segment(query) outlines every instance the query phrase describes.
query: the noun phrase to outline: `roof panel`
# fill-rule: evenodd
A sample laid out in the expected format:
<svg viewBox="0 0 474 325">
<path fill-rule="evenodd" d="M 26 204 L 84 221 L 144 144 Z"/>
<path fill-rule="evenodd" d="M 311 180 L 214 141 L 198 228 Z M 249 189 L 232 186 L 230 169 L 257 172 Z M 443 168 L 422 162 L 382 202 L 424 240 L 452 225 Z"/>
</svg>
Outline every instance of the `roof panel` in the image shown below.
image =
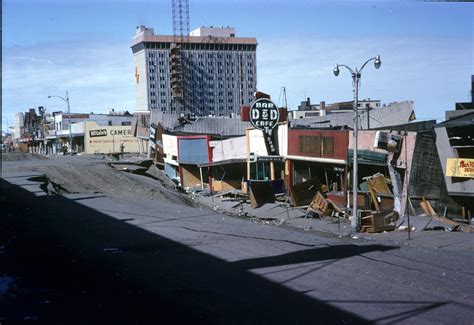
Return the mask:
<svg viewBox="0 0 474 325">
<path fill-rule="evenodd" d="M 412 118 L 413 110 L 413 101 L 405 101 L 403 102 L 393 103 L 387 106 L 373 109 L 369 111 L 369 116 L 367 116 L 367 111 L 359 111 L 359 124 L 361 129 L 368 129 L 368 124 L 370 128 L 376 128 L 392 126 L 409 123 Z M 304 118 L 290 121 L 290 127 L 295 128 L 300 127 L 315 128 L 319 128 L 341 126 L 347 126 L 352 128 L 354 121 L 354 114 L 350 112 L 348 113 L 340 113 L 323 116 Z"/>
</svg>

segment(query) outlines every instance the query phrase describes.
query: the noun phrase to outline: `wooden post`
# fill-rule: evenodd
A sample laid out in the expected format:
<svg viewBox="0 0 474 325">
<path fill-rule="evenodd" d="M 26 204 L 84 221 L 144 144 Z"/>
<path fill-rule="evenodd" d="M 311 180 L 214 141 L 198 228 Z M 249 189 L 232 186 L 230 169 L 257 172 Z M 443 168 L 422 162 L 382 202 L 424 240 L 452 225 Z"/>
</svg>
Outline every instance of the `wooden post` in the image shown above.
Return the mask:
<svg viewBox="0 0 474 325">
<path fill-rule="evenodd" d="M 246 129 L 246 153 L 247 171 L 247 180 L 250 180 L 250 130 L 248 129 Z"/>
<path fill-rule="evenodd" d="M 291 184 L 291 173 L 290 175 L 291 167 L 291 161 L 289 160 L 285 160 L 285 170 L 284 175 L 285 173 L 285 179 L 286 187 L 289 188 Z"/>
<path fill-rule="evenodd" d="M 270 161 L 270 178 L 272 181 L 275 180 L 275 174 L 274 161 Z"/>
<path fill-rule="evenodd" d="M 204 189 L 203 177 L 202 168 L 203 167 L 199 167 L 200 174 L 201 188 Z"/>
<path fill-rule="evenodd" d="M 210 194 L 212 195 L 213 193 L 213 185 L 212 178 L 213 180 L 212 173 L 212 166 L 209 166 L 208 169 L 208 178 Z"/>
</svg>

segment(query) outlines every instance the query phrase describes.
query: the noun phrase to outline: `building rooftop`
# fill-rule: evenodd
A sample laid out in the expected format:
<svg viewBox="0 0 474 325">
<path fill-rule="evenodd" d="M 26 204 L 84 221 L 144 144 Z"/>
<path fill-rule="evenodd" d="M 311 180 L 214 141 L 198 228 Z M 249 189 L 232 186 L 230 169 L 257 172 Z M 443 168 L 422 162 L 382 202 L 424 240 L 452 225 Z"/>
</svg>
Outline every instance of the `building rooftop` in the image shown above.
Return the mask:
<svg viewBox="0 0 474 325">
<path fill-rule="evenodd" d="M 241 136 L 245 135 L 245 130 L 252 127 L 250 123 L 241 121 L 240 118 L 218 117 L 200 117 L 193 119 L 189 119 L 173 114 L 164 114 L 160 112 L 152 111 L 151 118 L 151 123 L 156 125 L 159 123 L 167 131 L 174 134 L 194 134 L 211 135 L 225 137 Z"/>
<path fill-rule="evenodd" d="M 362 109 L 359 113 L 360 129 L 368 129 L 368 123 L 370 128 L 376 128 L 392 126 L 408 123 L 416 118 L 414 113 L 412 101 L 405 101 L 403 102 L 393 103 L 383 107 L 373 109 L 369 111 L 369 116 L 367 116 L 367 111 Z M 354 119 L 354 115 L 351 111 L 347 113 L 331 114 L 330 115 L 314 117 L 303 118 L 290 121 L 290 127 L 296 127 L 319 128 L 326 127 L 347 126 L 352 128 Z"/>
<path fill-rule="evenodd" d="M 220 26 L 222 27 L 212 27 L 214 26 L 207 27 L 203 27 L 205 26 L 198 28 L 190 32 L 190 36 L 204 36 L 225 37 L 235 37 L 235 28 Z"/>
<path fill-rule="evenodd" d="M 137 30 L 132 42 L 132 46 L 145 42 L 150 42 L 173 43 L 177 42 L 190 43 L 212 43 L 258 45 L 255 37 L 235 37 L 235 29 L 231 28 L 210 28 L 202 27 L 191 32 L 191 36 L 183 36 L 181 41 L 181 36 L 165 35 L 155 35 L 153 28 L 148 28 L 144 26 L 138 26 Z"/>
</svg>

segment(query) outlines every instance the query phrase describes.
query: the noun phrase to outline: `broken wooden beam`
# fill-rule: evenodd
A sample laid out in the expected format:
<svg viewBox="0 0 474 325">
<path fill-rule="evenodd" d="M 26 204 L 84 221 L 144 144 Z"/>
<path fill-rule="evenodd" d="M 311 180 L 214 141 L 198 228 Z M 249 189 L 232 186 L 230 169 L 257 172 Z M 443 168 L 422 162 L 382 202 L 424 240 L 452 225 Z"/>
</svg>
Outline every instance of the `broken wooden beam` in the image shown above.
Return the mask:
<svg viewBox="0 0 474 325">
<path fill-rule="evenodd" d="M 457 222 L 447 218 L 439 216 L 432 216 L 433 219 L 442 223 L 448 224 L 458 228 L 460 231 L 468 233 L 474 233 L 474 227 L 471 225 L 469 225 Z"/>
</svg>

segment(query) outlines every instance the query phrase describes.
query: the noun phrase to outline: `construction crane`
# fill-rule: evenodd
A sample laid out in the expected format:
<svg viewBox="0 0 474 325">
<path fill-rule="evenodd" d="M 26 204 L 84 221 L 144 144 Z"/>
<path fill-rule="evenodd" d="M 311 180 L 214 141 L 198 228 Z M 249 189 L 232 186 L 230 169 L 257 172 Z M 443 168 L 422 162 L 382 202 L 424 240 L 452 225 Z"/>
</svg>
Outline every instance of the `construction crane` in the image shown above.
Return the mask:
<svg viewBox="0 0 474 325">
<path fill-rule="evenodd" d="M 171 45 L 170 51 L 171 53 L 171 92 L 176 104 L 176 113 L 187 113 L 192 112 L 192 94 L 190 94 L 190 85 L 191 81 L 189 79 L 192 75 L 192 66 L 184 54 L 184 49 L 188 41 L 190 31 L 189 22 L 189 0 L 172 0 L 172 9 L 173 31 L 174 42 Z"/>
</svg>

